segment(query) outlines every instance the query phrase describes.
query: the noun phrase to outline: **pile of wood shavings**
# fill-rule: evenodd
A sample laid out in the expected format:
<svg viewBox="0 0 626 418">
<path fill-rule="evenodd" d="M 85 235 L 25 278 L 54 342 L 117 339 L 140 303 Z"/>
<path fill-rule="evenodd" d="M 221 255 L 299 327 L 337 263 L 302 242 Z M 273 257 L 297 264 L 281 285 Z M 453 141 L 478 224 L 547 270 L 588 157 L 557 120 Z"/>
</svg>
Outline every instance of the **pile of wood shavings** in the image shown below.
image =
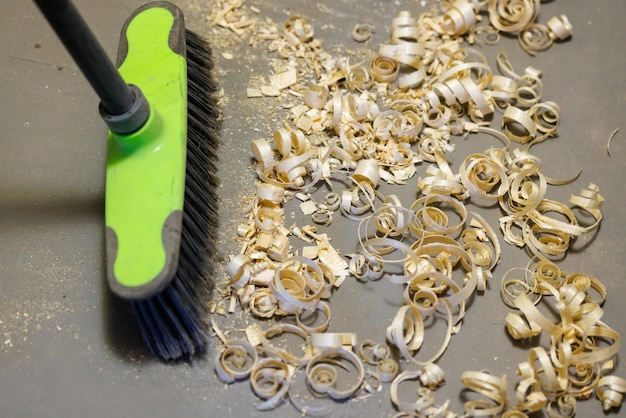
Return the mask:
<svg viewBox="0 0 626 418">
<path fill-rule="evenodd" d="M 520 33 L 520 44 L 528 50 L 537 27 L 538 1 L 517 2 L 524 7 L 508 9 L 500 1 L 476 2 L 458 0 L 417 18 L 404 11 L 392 22 L 391 43 L 382 46 L 369 65 L 329 56 L 314 37 L 314 29 L 303 17 L 293 16 L 281 28 L 246 17 L 241 2 L 222 2 L 212 21 L 241 35 L 248 31 L 252 43 L 263 43 L 283 61 L 266 83 L 248 87 L 248 97 L 288 97 L 298 99 L 283 127 L 273 133 L 273 141 L 258 139 L 251 144 L 259 180 L 255 198 L 246 211 L 248 218 L 236 231 L 245 244 L 227 265 L 232 312 L 239 306 L 258 318 L 295 318 L 296 325 L 281 323 L 264 330 L 256 323 L 246 330 L 246 339 L 231 339 L 214 327 L 224 346 L 215 362 L 219 378 L 226 383 L 250 379 L 260 410 L 273 409 L 288 400 L 303 414 L 326 415 L 332 409 L 314 406 L 292 395 L 298 377 L 304 373 L 309 398 L 356 399 L 391 382 L 391 399 L 400 416 L 457 416 L 434 397 L 444 380 L 444 372 L 435 364 L 461 326 L 468 297 L 486 289 L 501 254 L 497 235 L 479 214 L 468 211 L 465 203 L 472 201 L 501 206 L 500 228 L 507 243 L 527 248 L 532 257 L 522 277 L 501 281 L 504 302 L 517 311 L 507 316 L 507 331 L 517 339 L 548 333 L 551 347 L 534 347 L 517 369 L 522 378 L 516 387 L 516 400 L 508 399 L 506 377 L 491 376 L 488 372 L 465 372 L 460 380 L 477 397 L 464 403 L 465 416 L 493 416 L 522 417 L 542 409 L 551 417 L 573 417 L 577 400 L 597 395 L 605 410 L 620 406 L 626 387 L 624 379 L 611 375 L 619 349 L 619 335 L 600 319 L 606 291 L 594 276 L 562 272 L 555 263 L 576 237 L 596 230 L 602 218 L 602 196 L 593 184 L 565 204 L 547 199 L 547 186 L 568 183 L 547 178 L 541 172 L 541 160 L 529 152 L 531 146 L 558 134 L 560 111 L 556 103 L 542 100 L 542 71 L 529 66 L 519 75 L 504 53 L 499 55 L 497 76 L 480 52 L 468 46 L 483 34 Z M 349 276 L 363 281 L 383 279 L 405 287 L 405 302 L 386 331 L 387 341 L 398 350 L 409 366 L 406 370 L 393 359 L 387 343 L 359 342 L 355 333 L 326 333 L 331 320 L 330 297 Z M 358 222 L 359 244 L 356 254 L 344 258 L 331 244 L 331 238 L 311 225 L 286 227 L 285 202 L 296 196 L 301 210 L 317 224 L 330 225 L 336 215 Z M 444 157 L 453 150 L 452 135 L 490 134 L 501 140 L 504 146 L 468 156 L 455 174 Z M 425 318 L 437 315 L 444 317 L 449 329 L 439 351 L 429 359 L 416 359 L 422 345 Z M 393 195 L 381 195 L 378 183 L 408 184 L 420 163 L 432 163 L 417 184 L 421 196 L 407 209 Z M 318 204 L 308 192 L 316 185 L 346 175 L 352 186 L 330 194 Z M 297 355 L 272 343 L 276 335 L 292 334 L 304 340 L 304 351 Z M 565 16 L 550 20 L 545 32 L 554 39 L 566 39 L 572 30 Z M 397 385 L 408 380 L 419 380 L 418 400 L 409 402 L 398 400 Z M 540 303 L 553 304 L 561 319 L 556 324 L 535 308 Z M 586 211 L 595 221 L 583 226 L 573 211 Z M 314 326 L 302 318 L 314 312 L 324 318 Z M 336 377 L 343 369 L 352 371 L 348 385 Z M 503 112 L 500 129 L 493 128 L 493 112 Z M 481 26 L 481 9 L 489 12 L 490 25 Z M 289 241 L 297 238 L 306 244 L 297 252 Z M 313 73 L 315 81 L 302 85 L 303 76 Z"/>
</svg>

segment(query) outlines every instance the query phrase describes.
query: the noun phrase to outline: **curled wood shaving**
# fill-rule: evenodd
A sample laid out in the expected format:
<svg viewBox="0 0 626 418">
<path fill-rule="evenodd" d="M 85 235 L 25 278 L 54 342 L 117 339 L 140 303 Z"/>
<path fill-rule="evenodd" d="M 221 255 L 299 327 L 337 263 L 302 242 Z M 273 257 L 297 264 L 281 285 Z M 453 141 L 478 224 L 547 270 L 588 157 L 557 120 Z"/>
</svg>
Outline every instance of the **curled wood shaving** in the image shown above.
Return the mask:
<svg viewBox="0 0 626 418">
<path fill-rule="evenodd" d="M 397 362 L 389 357 L 385 359 L 381 360 L 377 363 L 376 367 L 379 374 L 380 378 L 383 383 L 389 383 L 393 381 L 397 375 L 399 370 L 399 366 Z"/>
<path fill-rule="evenodd" d="M 502 412 L 507 402 L 507 391 L 508 387 L 505 375 L 498 377 L 485 372 L 477 372 L 469 371 L 463 373 L 461 377 L 461 382 L 471 391 L 479 395 L 479 399 L 466 401 L 464 405 L 465 413 L 470 416 L 494 416 Z"/>
<path fill-rule="evenodd" d="M 314 30 L 313 26 L 309 24 L 305 18 L 298 16 L 292 16 L 284 23 L 283 28 L 283 35 L 287 40 L 291 44 L 296 44 L 300 42 L 306 43 L 312 40 L 314 34 Z"/>
<path fill-rule="evenodd" d="M 351 34 L 352 38 L 357 42 L 365 42 L 371 38 L 373 30 L 373 26 L 368 24 L 356 24 L 353 28 Z"/>
<path fill-rule="evenodd" d="M 490 22 L 495 28 L 503 32 L 518 32 L 527 27 L 530 23 L 534 21 L 539 12 L 540 4 L 540 0 L 489 0 L 488 7 Z"/>
<path fill-rule="evenodd" d="M 461 182 L 469 194 L 471 199 L 483 200 L 491 202 L 495 202 L 508 191 L 509 179 L 504 166 L 500 160 L 488 154 L 471 154 L 462 162 L 459 168 Z"/>
<path fill-rule="evenodd" d="M 385 82 L 390 83 L 394 82 L 397 78 L 399 74 L 399 65 L 397 61 L 392 58 L 383 56 L 378 56 L 373 58 L 370 64 L 374 79 L 379 82 Z"/>
<path fill-rule="evenodd" d="M 330 305 L 326 302 L 322 301 L 318 304 L 315 313 L 320 312 L 324 315 L 324 320 L 320 324 L 316 325 L 305 325 L 303 322 L 303 317 L 311 313 L 304 310 L 302 310 L 296 313 L 296 322 L 298 326 L 307 332 L 311 334 L 318 333 L 324 333 L 330 325 L 331 317 Z"/>
<path fill-rule="evenodd" d="M 321 398 L 312 392 L 306 381 L 305 368 L 303 367 L 298 367 L 292 372 L 290 380 L 290 389 L 288 392 L 288 396 L 291 403 L 303 416 L 308 416 L 321 417 L 331 415 L 333 406 L 319 402 Z M 297 393 L 294 389 L 300 375 L 304 376 L 305 381 L 303 385 L 307 388 L 305 394 Z"/>
<path fill-rule="evenodd" d="M 453 36 L 465 33 L 473 29 L 476 22 L 476 13 L 474 4 L 472 2 L 465 0 L 457 0 L 452 3 L 447 11 L 443 16 L 442 21 L 442 28 L 446 34 Z"/>
<path fill-rule="evenodd" d="M 521 47 L 531 56 L 535 56 L 537 52 L 543 51 L 549 48 L 553 42 L 550 29 L 546 26 L 542 24 L 538 24 L 534 23 L 529 25 L 520 32 L 518 39 Z"/>
<path fill-rule="evenodd" d="M 564 14 L 559 16 L 554 16 L 548 20 L 547 25 L 550 29 L 552 33 L 552 36 L 560 40 L 564 40 L 570 37 L 572 33 L 573 28 L 567 17 Z"/>
<path fill-rule="evenodd" d="M 529 55 L 534 56 L 538 52 L 548 49 L 552 44 L 554 40 L 564 40 L 570 37 L 572 33 L 572 28 L 571 24 L 565 15 L 552 17 L 547 23 L 547 25 L 532 23 L 528 25 L 520 32 L 518 37 L 520 45 Z"/>
<path fill-rule="evenodd" d="M 603 410 L 608 412 L 611 408 L 618 407 L 622 402 L 624 393 L 626 392 L 626 380 L 618 377 L 609 375 L 601 378 L 597 383 L 597 396 L 602 402 Z"/>
<path fill-rule="evenodd" d="M 413 356 L 416 351 L 418 351 L 422 344 L 424 336 L 424 331 L 423 318 L 419 309 L 414 305 L 405 305 L 400 308 L 393 320 L 391 325 L 387 329 L 387 337 L 389 341 L 397 347 L 405 359 L 410 362 L 421 365 L 425 365 L 437 361 L 443 354 L 449 344 L 453 331 L 453 321 L 449 301 L 442 301 L 440 305 L 445 308 L 447 326 L 446 335 L 443 340 L 438 351 L 428 360 L 416 360 Z"/>
<path fill-rule="evenodd" d="M 437 364 L 433 363 L 429 363 L 424 366 L 421 374 L 419 379 L 423 386 L 427 387 L 432 390 L 435 390 L 438 386 L 442 385 L 445 378 L 445 372 Z"/>
<path fill-rule="evenodd" d="M 428 417 L 446 416 L 453 417 L 457 416 L 448 410 L 448 401 L 441 405 L 436 405 L 434 392 L 427 387 L 421 386 L 417 391 L 417 399 L 414 401 L 403 401 L 399 399 L 398 387 L 401 383 L 413 380 L 421 380 L 424 370 L 415 370 L 411 371 L 407 370 L 398 375 L 393 381 L 390 388 L 391 400 L 395 407 L 402 412 L 393 417 L 430 416 Z"/>
<path fill-rule="evenodd" d="M 381 361 L 389 358 L 391 354 L 389 347 L 385 344 L 376 344 L 369 340 L 367 340 L 362 342 L 359 346 L 359 354 L 361 358 L 365 363 L 373 365 L 377 364 Z"/>
<path fill-rule="evenodd" d="M 309 361 L 306 367 L 307 381 L 314 392 L 320 395 L 328 395 L 331 399 L 340 400 L 347 399 L 353 395 L 361 388 L 365 375 L 365 371 L 361 362 L 357 355 L 350 351 L 343 348 L 330 348 L 323 351 Z M 351 363 L 356 370 L 356 377 L 350 386 L 341 390 L 336 387 L 336 362 L 339 360 L 345 360 Z"/>
<path fill-rule="evenodd" d="M 288 324 L 278 324 L 265 330 L 262 335 L 262 345 L 263 351 L 281 359 L 289 364 L 296 365 L 303 365 L 307 363 L 311 357 L 312 354 L 310 350 L 305 347 L 302 355 L 298 356 L 293 353 L 288 349 L 283 347 L 279 347 L 271 343 L 271 340 L 283 334 L 290 334 L 295 335 L 304 340 L 308 339 L 308 334 L 300 327 Z"/>
<path fill-rule="evenodd" d="M 420 411 L 431 406 L 434 402 L 434 398 L 429 390 L 422 390 L 417 394 L 422 396 L 413 402 L 401 401 L 398 399 L 397 386 L 404 381 L 417 379 L 422 372 L 418 370 L 416 371 L 405 371 L 398 375 L 392 383 L 390 391 L 392 403 L 401 411 Z"/>
<path fill-rule="evenodd" d="M 238 380 L 247 379 L 251 372 L 257 362 L 257 353 L 253 346 L 248 342 L 243 340 L 229 340 L 226 345 L 217 356 L 215 362 L 215 369 L 220 380 L 226 383 L 232 383 Z"/>
<path fill-rule="evenodd" d="M 255 406 L 257 410 L 271 410 L 275 408 L 283 402 L 289 389 L 289 372 L 287 364 L 278 359 L 272 358 L 266 358 L 257 362 L 250 373 L 250 379 L 253 392 L 263 401 Z"/>
<path fill-rule="evenodd" d="M 309 86 L 305 92 L 304 99 L 305 104 L 311 108 L 322 109 L 327 102 L 328 94 L 328 88 L 325 86 Z"/>
<path fill-rule="evenodd" d="M 326 332 L 324 333 L 315 333 L 311 334 L 311 345 L 321 351 L 328 349 L 340 348 L 344 347 L 351 350 L 357 343 L 356 334 L 352 333 L 334 333 Z"/>
<path fill-rule="evenodd" d="M 619 129 L 615 129 L 611 134 L 609 137 L 607 144 L 607 153 L 609 156 L 610 158 L 610 146 L 613 139 L 617 134 L 619 131 Z"/>
<path fill-rule="evenodd" d="M 565 395 L 560 397 L 555 401 L 549 402 L 547 408 L 547 413 L 550 418 L 570 418 L 575 416 L 576 412 L 576 400 L 573 396 L 569 395 Z"/>
<path fill-rule="evenodd" d="M 319 265 L 311 260 L 300 256 L 294 256 L 284 261 L 276 271 L 275 277 L 270 284 L 270 288 L 277 300 L 282 311 L 290 313 L 295 313 L 301 309 L 315 309 L 319 301 L 319 295 L 325 283 L 324 275 Z"/>
</svg>

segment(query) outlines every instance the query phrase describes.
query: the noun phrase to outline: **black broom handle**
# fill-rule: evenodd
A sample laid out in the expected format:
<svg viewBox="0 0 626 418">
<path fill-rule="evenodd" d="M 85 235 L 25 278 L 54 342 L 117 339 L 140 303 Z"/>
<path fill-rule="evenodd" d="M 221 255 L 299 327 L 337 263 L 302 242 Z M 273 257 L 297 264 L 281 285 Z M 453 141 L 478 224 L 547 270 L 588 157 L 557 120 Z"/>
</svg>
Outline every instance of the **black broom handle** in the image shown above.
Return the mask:
<svg viewBox="0 0 626 418">
<path fill-rule="evenodd" d="M 70 0 L 34 0 L 37 5 L 83 73 L 100 99 L 101 103 L 110 115 L 122 115 L 130 110 L 135 100 L 130 88 L 125 82 L 75 7 Z"/>
</svg>

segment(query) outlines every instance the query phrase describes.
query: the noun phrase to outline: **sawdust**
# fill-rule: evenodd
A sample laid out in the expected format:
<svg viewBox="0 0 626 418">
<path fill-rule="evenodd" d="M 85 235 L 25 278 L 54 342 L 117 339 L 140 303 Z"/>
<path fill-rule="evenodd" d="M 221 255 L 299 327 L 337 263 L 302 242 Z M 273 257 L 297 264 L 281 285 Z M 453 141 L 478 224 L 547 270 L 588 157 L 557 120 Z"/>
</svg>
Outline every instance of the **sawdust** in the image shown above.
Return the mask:
<svg viewBox="0 0 626 418">
<path fill-rule="evenodd" d="M 19 352 L 27 346 L 35 333 L 46 332 L 54 332 L 58 333 L 70 331 L 74 333 L 74 339 L 78 336 L 78 328 L 66 320 L 74 311 L 67 299 L 67 294 L 50 289 L 63 289 L 65 286 L 56 286 L 49 284 L 53 282 L 57 283 L 70 275 L 74 269 L 66 266 L 49 266 L 42 272 L 31 269 L 28 265 L 23 267 L 25 271 L 34 274 L 40 275 L 42 280 L 37 281 L 43 285 L 30 286 L 28 291 L 15 293 L 23 296 L 4 299 L 2 310 L 3 315 L 0 319 L 0 352 L 5 355 L 15 351 Z"/>
<path fill-rule="evenodd" d="M 12 349 L 20 350 L 23 345 L 27 344 L 30 336 L 35 332 L 39 332 L 45 327 L 49 328 L 51 326 L 60 331 L 64 330 L 62 326 L 55 323 L 59 313 L 64 311 L 63 304 L 59 302 L 47 301 L 23 301 L 11 308 L 11 313 L 2 320 L 0 320 L 0 333 L 2 336 L 2 353 L 7 353 Z"/>
</svg>

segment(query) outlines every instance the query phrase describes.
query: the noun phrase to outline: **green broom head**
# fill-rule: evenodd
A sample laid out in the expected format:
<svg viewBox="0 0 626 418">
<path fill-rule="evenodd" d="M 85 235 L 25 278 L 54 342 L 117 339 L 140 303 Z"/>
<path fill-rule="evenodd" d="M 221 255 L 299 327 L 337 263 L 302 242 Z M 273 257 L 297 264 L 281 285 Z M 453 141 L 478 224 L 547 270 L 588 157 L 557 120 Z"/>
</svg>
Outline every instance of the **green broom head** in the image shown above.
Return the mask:
<svg viewBox="0 0 626 418">
<path fill-rule="evenodd" d="M 166 360 L 186 358 L 203 351 L 206 345 L 206 308 L 203 303 L 209 291 L 209 258 L 213 250 L 211 242 L 216 209 L 214 153 L 216 146 L 218 116 L 214 97 L 215 85 L 210 77 L 211 63 L 209 47 L 185 29 L 181 11 L 171 3 L 157 2 L 140 7 L 127 21 L 123 29 L 118 54 L 119 72 L 127 83 L 138 86 L 150 105 L 150 113 L 147 121 L 139 131 L 121 135 L 110 131 L 107 162 L 105 216 L 106 222 L 107 276 L 110 289 L 117 295 L 132 302 L 144 340 L 153 353 Z"/>
</svg>

